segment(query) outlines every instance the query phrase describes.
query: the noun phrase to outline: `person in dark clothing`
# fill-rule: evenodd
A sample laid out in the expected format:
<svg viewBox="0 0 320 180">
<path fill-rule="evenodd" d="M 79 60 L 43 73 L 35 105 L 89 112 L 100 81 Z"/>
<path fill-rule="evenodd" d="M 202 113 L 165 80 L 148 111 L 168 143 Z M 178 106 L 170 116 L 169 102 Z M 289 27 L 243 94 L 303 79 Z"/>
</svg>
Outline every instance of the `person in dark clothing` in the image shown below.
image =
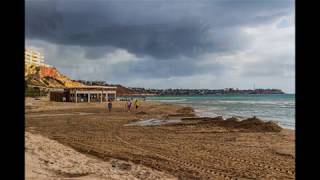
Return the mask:
<svg viewBox="0 0 320 180">
<path fill-rule="evenodd" d="M 108 103 L 108 108 L 109 112 L 111 112 L 112 106 L 112 102 L 109 98 Z"/>
</svg>

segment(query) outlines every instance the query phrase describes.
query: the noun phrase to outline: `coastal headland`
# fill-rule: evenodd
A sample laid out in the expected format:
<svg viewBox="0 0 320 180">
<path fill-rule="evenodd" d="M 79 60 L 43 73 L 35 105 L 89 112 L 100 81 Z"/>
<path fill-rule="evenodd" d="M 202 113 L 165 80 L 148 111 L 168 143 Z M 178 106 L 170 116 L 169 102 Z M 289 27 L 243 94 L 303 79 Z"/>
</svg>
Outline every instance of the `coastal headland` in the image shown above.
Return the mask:
<svg viewBox="0 0 320 180">
<path fill-rule="evenodd" d="M 26 178 L 48 178 L 105 179 L 295 179 L 295 134 L 293 130 L 283 129 L 271 122 L 265 122 L 255 118 L 251 118 L 241 121 L 234 118 L 224 120 L 220 117 L 213 118 L 203 117 L 198 117 L 191 108 L 171 104 L 155 102 L 142 102 L 140 109 L 129 112 L 125 109 L 125 102 L 115 101 L 111 112 L 107 111 L 105 103 L 81 103 L 51 102 L 44 98 L 37 100 L 33 98 L 26 98 L 25 111 L 26 169 Z"/>
</svg>

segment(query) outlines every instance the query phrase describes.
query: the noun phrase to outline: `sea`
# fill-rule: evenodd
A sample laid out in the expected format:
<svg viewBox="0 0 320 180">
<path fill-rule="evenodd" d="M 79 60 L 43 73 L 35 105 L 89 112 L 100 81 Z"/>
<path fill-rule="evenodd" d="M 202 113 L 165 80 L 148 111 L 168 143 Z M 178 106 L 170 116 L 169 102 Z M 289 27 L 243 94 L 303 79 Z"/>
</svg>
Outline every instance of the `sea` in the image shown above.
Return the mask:
<svg viewBox="0 0 320 180">
<path fill-rule="evenodd" d="M 256 116 L 256 117 L 265 121 L 271 121 L 275 122 L 284 128 L 295 129 L 295 94 L 244 94 L 240 95 L 219 95 L 197 96 L 155 96 L 146 98 L 147 101 L 157 101 L 176 104 L 193 107 L 197 115 L 201 116 L 210 117 L 222 116 L 225 118 L 236 117 L 240 119 L 244 119 L 250 117 Z"/>
</svg>

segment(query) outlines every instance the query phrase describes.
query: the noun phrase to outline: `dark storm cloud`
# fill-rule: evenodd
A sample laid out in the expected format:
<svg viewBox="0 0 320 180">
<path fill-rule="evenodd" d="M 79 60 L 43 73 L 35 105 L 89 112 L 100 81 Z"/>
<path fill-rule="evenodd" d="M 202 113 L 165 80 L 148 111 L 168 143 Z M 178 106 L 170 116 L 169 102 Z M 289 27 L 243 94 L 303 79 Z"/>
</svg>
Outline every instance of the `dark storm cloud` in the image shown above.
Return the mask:
<svg viewBox="0 0 320 180">
<path fill-rule="evenodd" d="M 104 47 L 121 48 L 139 56 L 152 56 L 156 59 L 173 59 L 180 56 L 194 57 L 207 52 L 223 52 L 236 50 L 246 46 L 245 36 L 238 31 L 240 26 L 247 25 L 254 25 L 267 23 L 290 12 L 293 3 L 289 1 L 195 1 L 188 0 L 184 1 L 179 0 L 173 1 L 126 1 L 122 0 L 116 1 L 84 1 L 78 0 L 74 1 L 26 1 L 26 37 L 30 39 L 38 39 L 62 45 L 78 45 L 86 48 L 86 56 L 91 59 L 99 58 L 109 51 Z"/>
<path fill-rule="evenodd" d="M 99 80 L 133 86 L 172 88 L 177 87 L 184 87 L 188 88 L 203 87 L 217 88 L 234 87 L 251 88 L 252 82 L 259 81 L 269 87 L 284 87 L 292 91 L 294 84 L 294 1 L 276 0 L 157 0 L 150 1 L 144 0 L 26 0 L 26 46 L 35 48 L 42 51 L 45 56 L 45 62 L 55 66 L 64 74 L 74 79 Z"/>
</svg>

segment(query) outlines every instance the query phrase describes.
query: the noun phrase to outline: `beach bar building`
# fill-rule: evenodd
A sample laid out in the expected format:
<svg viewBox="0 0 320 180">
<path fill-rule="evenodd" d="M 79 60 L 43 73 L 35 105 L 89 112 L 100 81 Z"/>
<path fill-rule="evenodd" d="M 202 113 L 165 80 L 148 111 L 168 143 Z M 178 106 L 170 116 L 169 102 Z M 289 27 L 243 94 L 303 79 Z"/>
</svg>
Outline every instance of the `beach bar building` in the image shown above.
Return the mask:
<svg viewBox="0 0 320 180">
<path fill-rule="evenodd" d="M 74 103 L 83 102 L 105 102 L 109 99 L 114 100 L 116 99 L 116 88 L 118 87 L 104 86 L 82 86 L 80 87 L 72 87 L 60 89 L 54 89 L 50 90 L 50 101 L 67 102 L 76 102 Z"/>
</svg>

